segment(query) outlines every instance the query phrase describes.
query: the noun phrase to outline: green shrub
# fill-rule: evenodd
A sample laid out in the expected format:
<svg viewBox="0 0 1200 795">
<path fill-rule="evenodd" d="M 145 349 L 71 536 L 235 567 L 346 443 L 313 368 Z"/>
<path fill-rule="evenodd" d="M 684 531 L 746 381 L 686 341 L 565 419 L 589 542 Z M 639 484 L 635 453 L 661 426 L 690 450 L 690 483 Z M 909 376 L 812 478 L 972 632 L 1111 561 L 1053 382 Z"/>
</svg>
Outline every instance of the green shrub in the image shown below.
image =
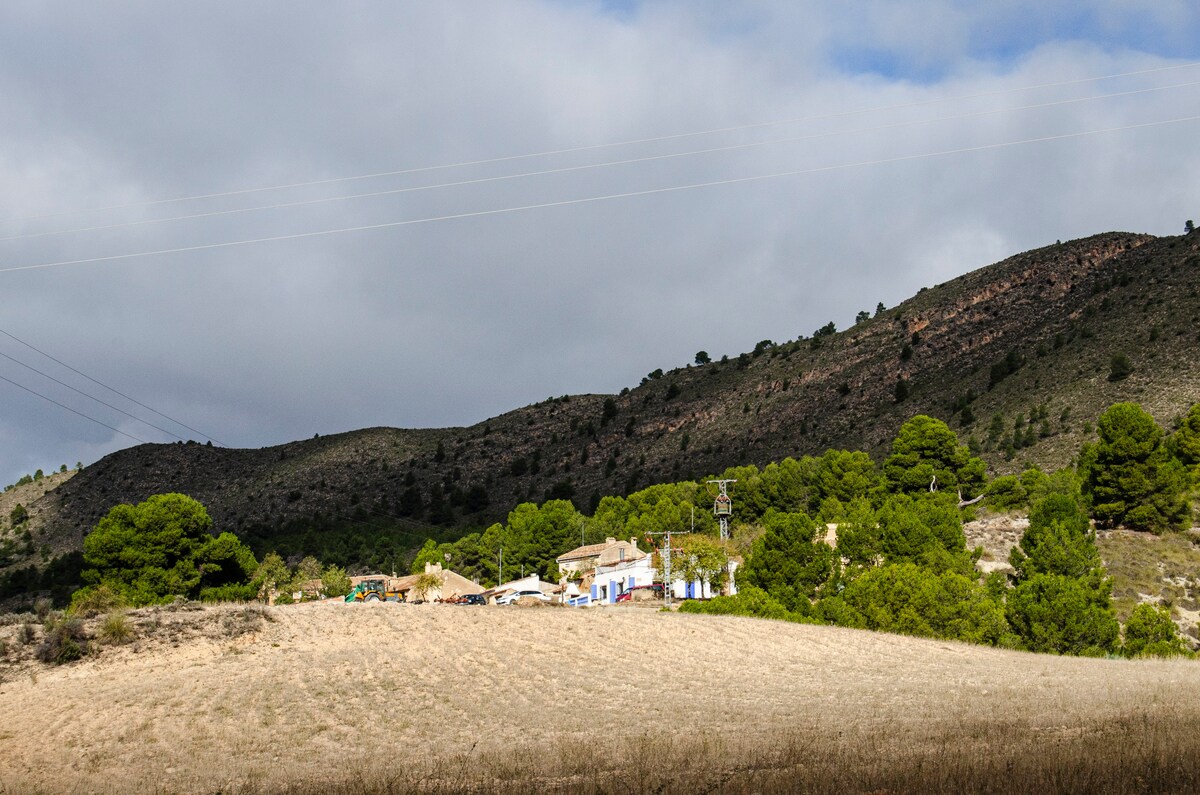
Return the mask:
<svg viewBox="0 0 1200 795">
<path fill-rule="evenodd" d="M 804 614 L 787 610 L 782 604 L 760 588 L 747 586 L 734 596 L 718 596 L 706 601 L 688 600 L 680 604 L 680 612 L 699 614 L 747 616 L 804 623 L 811 622 Z"/>
<path fill-rule="evenodd" d="M 918 636 L 944 638 L 998 646 L 1008 629 L 1002 607 L 982 585 L 966 576 L 950 571 L 937 572 L 910 562 L 904 562 L 867 570 L 848 585 L 840 596 L 823 600 L 818 613 L 824 618 L 842 625 Z"/>
<path fill-rule="evenodd" d="M 123 596 L 106 584 L 100 584 L 83 588 L 75 592 L 72 596 L 68 612 L 73 615 L 85 618 L 123 608 L 128 606 Z"/>
<path fill-rule="evenodd" d="M 1129 657 L 1159 657 L 1182 656 L 1188 653 L 1167 608 L 1161 606 L 1144 603 L 1134 608 L 1125 626 L 1125 638 L 1123 653 Z"/>
<path fill-rule="evenodd" d="M 134 636 L 133 627 L 126 614 L 121 611 L 113 611 L 107 615 L 101 624 L 98 634 L 101 641 L 111 645 L 121 645 L 129 642 Z"/>
<path fill-rule="evenodd" d="M 257 587 L 252 584 L 229 584 L 213 587 L 202 588 L 199 594 L 199 600 L 203 602 L 243 602 L 253 600 L 257 594 Z"/>
<path fill-rule="evenodd" d="M 989 484 L 986 490 L 987 495 L 986 500 L 988 507 L 997 511 L 1009 511 L 1026 507 L 1027 493 L 1021 480 L 1016 475 L 1007 475 L 993 479 Z"/>
<path fill-rule="evenodd" d="M 1036 574 L 1016 587 L 1008 596 L 1006 615 L 1014 631 L 1030 651 L 1090 656 L 1112 652 L 1118 648 L 1119 626 L 1111 605 L 1108 581 L 1096 577 L 1078 579 L 1057 574 Z"/>
<path fill-rule="evenodd" d="M 351 580 L 343 568 L 331 565 L 325 569 L 321 578 L 323 591 L 327 597 L 345 596 L 351 590 Z"/>
</svg>

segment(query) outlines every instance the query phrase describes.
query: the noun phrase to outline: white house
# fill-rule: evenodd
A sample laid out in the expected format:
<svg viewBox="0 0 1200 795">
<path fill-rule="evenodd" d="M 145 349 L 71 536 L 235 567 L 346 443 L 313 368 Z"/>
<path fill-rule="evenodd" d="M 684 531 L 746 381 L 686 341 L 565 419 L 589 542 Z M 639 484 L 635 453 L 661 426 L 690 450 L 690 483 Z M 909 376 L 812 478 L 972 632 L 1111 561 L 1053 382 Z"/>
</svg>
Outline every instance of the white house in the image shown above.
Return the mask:
<svg viewBox="0 0 1200 795">
<path fill-rule="evenodd" d="M 651 555 L 647 554 L 638 559 L 609 565 L 597 565 L 590 589 L 590 604 L 613 604 L 619 595 L 636 587 L 650 585 L 661 580 Z M 717 595 L 708 584 L 700 580 L 687 581 L 677 576 L 673 578 L 671 594 L 674 599 L 707 598 Z M 734 574 L 738 565 L 736 559 L 730 563 L 725 593 L 731 595 L 738 593 Z"/>
<path fill-rule="evenodd" d="M 610 536 L 602 543 L 580 546 L 557 557 L 556 562 L 561 573 L 566 574 L 591 571 L 599 566 L 606 566 L 647 557 L 648 554 L 639 550 L 635 541 L 619 541 Z"/>
</svg>

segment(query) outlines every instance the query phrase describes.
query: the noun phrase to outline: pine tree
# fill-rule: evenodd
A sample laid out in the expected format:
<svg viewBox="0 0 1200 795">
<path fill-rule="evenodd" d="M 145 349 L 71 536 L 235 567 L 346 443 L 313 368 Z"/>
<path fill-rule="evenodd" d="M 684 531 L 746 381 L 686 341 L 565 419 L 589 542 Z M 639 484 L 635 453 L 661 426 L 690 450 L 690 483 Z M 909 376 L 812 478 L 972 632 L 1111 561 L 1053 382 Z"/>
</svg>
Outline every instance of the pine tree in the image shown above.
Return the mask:
<svg viewBox="0 0 1200 795">
<path fill-rule="evenodd" d="M 819 539 L 818 527 L 807 515 L 800 513 L 784 513 L 771 509 L 763 518 L 764 534 L 756 540 L 741 578 L 744 583 L 760 588 L 790 611 L 808 611 L 808 601 L 814 597 L 818 588 L 829 578 L 832 568 L 833 550 Z"/>
<path fill-rule="evenodd" d="M 1182 527 L 1187 517 L 1187 506 L 1182 497 L 1186 482 L 1186 475 L 1181 464 L 1171 455 L 1164 443 L 1164 434 L 1153 418 L 1135 403 L 1118 403 L 1110 407 L 1100 418 L 1097 429 L 1100 438 L 1097 443 L 1085 446 L 1080 455 L 1080 473 L 1083 480 L 1083 493 L 1091 507 L 1092 516 L 1099 522 L 1109 527 L 1120 525 L 1157 532 Z"/>
</svg>

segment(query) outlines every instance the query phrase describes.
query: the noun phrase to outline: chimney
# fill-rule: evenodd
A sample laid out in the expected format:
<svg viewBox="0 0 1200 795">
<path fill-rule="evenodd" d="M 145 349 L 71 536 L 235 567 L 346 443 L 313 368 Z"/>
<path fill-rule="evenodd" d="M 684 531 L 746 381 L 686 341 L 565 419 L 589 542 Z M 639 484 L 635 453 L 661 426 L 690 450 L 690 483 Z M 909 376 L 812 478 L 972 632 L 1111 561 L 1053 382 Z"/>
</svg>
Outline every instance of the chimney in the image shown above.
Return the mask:
<svg viewBox="0 0 1200 795">
<path fill-rule="evenodd" d="M 606 544 L 608 545 L 612 545 L 616 543 L 616 539 L 612 537 L 607 537 L 606 540 Z"/>
<path fill-rule="evenodd" d="M 442 572 L 442 567 L 440 563 L 426 562 L 425 565 L 425 573 L 427 574 L 432 573 L 436 574 Z"/>
<path fill-rule="evenodd" d="M 635 553 L 640 553 L 640 550 L 638 549 L 637 540 L 636 538 L 631 538 L 629 542 L 632 547 Z"/>
</svg>

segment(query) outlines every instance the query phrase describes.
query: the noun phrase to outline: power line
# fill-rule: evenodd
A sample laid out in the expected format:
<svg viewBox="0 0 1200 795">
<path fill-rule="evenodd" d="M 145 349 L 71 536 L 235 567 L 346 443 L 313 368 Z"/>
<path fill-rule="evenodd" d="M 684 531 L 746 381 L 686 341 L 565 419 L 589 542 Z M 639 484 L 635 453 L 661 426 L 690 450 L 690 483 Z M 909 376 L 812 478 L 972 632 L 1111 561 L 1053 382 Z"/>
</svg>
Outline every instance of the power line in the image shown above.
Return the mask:
<svg viewBox="0 0 1200 795">
<path fill-rule="evenodd" d="M 458 213 L 357 226 L 329 229 L 111 255 L 48 262 L 0 268 L 0 273 L 33 270 L 65 266 L 117 261 L 181 253 L 310 238 L 489 216 L 662 194 L 836 171 L 846 169 L 913 161 L 1055 141 L 1072 139 L 1101 134 L 1149 128 L 1200 120 L 1200 114 L 1165 120 L 1031 138 L 923 153 L 748 176 L 625 192 Z"/>
<path fill-rule="evenodd" d="M 86 374 L 48 353 L 17 337 L 6 330 L 0 329 L 0 333 L 20 344 L 51 360 L 74 373 L 147 410 L 221 446 L 226 446 L 211 436 L 189 426 L 149 406 Z M 180 439 L 177 435 L 164 431 L 170 435 Z"/>
<path fill-rule="evenodd" d="M 145 219 L 69 229 L 53 230 L 0 237 L 0 242 L 102 231 L 146 225 L 184 221 L 377 197 L 559 174 L 755 148 L 786 143 L 795 143 L 837 136 L 844 136 L 891 130 L 918 125 L 939 123 L 1028 110 L 1036 110 L 1200 85 L 1200 80 L 1092 96 L 1067 99 L 1008 108 L 999 108 L 956 115 L 906 121 L 846 131 L 833 131 L 648 156 L 455 181 L 405 187 L 347 195 L 318 198 L 149 219 Z"/>
<path fill-rule="evenodd" d="M 571 147 L 452 163 L 384 171 L 355 175 L 175 197 L 122 204 L 73 209 L 39 215 L 14 218 L 7 222 L 22 222 L 82 213 L 135 208 L 208 199 L 229 197 L 276 190 L 282 190 L 490 164 L 688 138 L 769 127 L 787 124 L 812 122 L 872 113 L 908 109 L 941 103 L 956 102 L 1048 88 L 1082 84 L 1126 77 L 1158 73 L 1200 66 L 1199 61 L 1091 77 L 1051 82 L 995 90 L 838 112 L 775 120 L 598 144 Z"/>
<path fill-rule="evenodd" d="M 113 405 L 101 400 L 19 360 L 1 351 L 0 356 L 13 362 L 60 385 L 102 405 L 118 412 L 136 421 L 144 424 L 167 435 L 182 441 L 186 441 L 180 436 L 140 418 Z"/>
<path fill-rule="evenodd" d="M 88 415 L 76 410 L 4 376 L 0 374 L 0 379 L 75 414 L 88 420 L 134 440 L 140 443 L 150 443 L 145 440 L 107 424 Z"/>
</svg>

